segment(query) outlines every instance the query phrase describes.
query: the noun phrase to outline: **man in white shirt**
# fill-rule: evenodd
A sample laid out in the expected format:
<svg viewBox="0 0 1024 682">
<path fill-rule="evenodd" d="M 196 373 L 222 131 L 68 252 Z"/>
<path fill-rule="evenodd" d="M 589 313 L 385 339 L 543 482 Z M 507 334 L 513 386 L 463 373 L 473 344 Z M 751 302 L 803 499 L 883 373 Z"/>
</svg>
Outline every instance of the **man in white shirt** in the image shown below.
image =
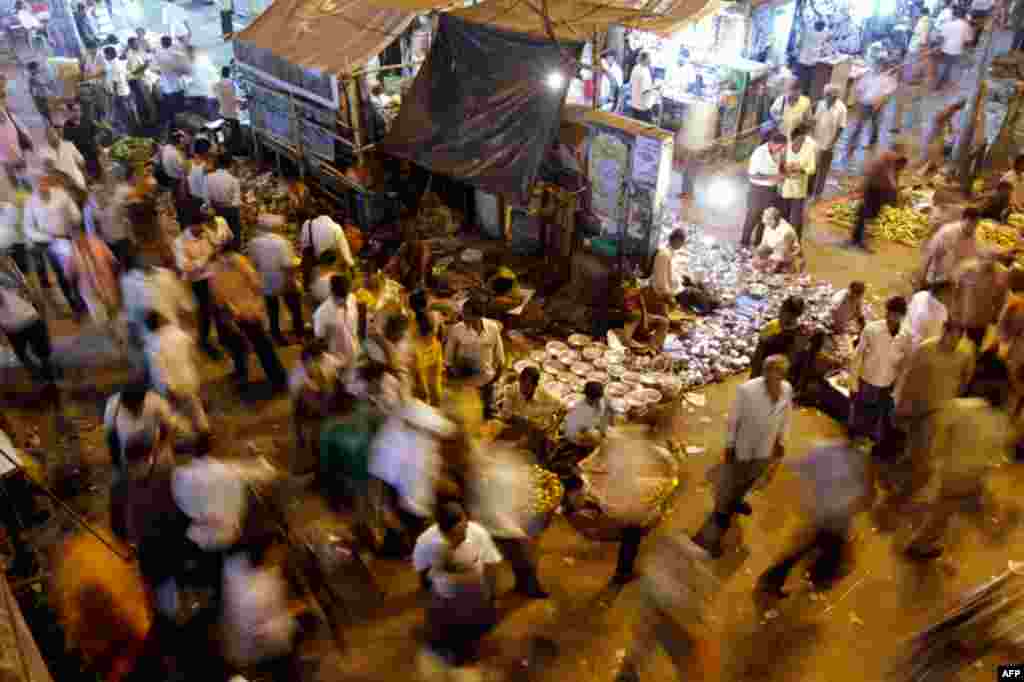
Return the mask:
<svg viewBox="0 0 1024 682">
<path fill-rule="evenodd" d="M 14 288 L 3 285 L 0 289 L 0 330 L 6 335 L 12 349 L 25 369 L 37 380 L 49 384 L 55 381 L 55 373 L 51 361 L 51 349 L 50 338 L 46 324 L 34 305 Z M 31 355 L 25 351 L 31 350 Z"/>
<path fill-rule="evenodd" d="M 811 103 L 809 97 L 803 94 L 798 80 L 791 78 L 786 83 L 785 92 L 777 97 L 770 109 L 770 116 L 775 121 L 777 129 L 788 139 L 796 128 L 805 122 L 811 113 Z"/>
<path fill-rule="evenodd" d="M 817 197 L 824 189 L 831 166 L 834 154 L 834 148 L 847 124 L 847 107 L 839 98 L 839 86 L 830 83 L 824 87 L 824 99 L 818 102 L 814 117 L 814 126 L 813 137 L 818 146 L 817 172 L 814 178 L 812 186 L 812 194 Z"/>
<path fill-rule="evenodd" d="M 306 332 L 303 321 L 301 296 L 295 282 L 297 260 L 291 242 L 273 231 L 284 223 L 280 216 L 260 215 L 258 222 L 259 234 L 247 244 L 247 253 L 257 271 L 261 274 L 263 281 L 263 291 L 270 324 L 271 334 L 279 345 L 288 345 L 280 329 L 280 299 L 283 298 L 291 314 L 293 332 L 300 336 Z"/>
<path fill-rule="evenodd" d="M 654 109 L 657 102 L 659 89 L 654 85 L 653 78 L 650 68 L 650 55 L 642 52 L 630 76 L 632 118 L 649 123 L 653 123 Z"/>
<path fill-rule="evenodd" d="M 455 372 L 462 367 L 473 367 L 479 369 L 479 375 L 475 380 L 481 389 L 485 409 L 490 410 L 494 384 L 500 376 L 505 364 L 505 358 L 501 324 L 494 320 L 484 318 L 485 306 L 481 301 L 472 298 L 463 305 L 463 321 L 451 327 L 445 347 L 445 364 L 449 372 Z"/>
<path fill-rule="evenodd" d="M 871 438 L 877 442 L 881 441 L 893 406 L 892 392 L 901 360 L 900 345 L 897 341 L 903 320 L 907 312 L 907 301 L 899 296 L 888 299 L 886 306 L 886 319 L 873 321 L 865 327 L 853 357 L 850 372 L 856 383 L 851 389 L 852 398 L 849 425 L 851 435 Z"/>
<path fill-rule="evenodd" d="M 110 112 L 110 123 L 115 132 L 122 134 L 127 134 L 132 132 L 138 120 L 135 112 L 128 80 L 127 61 L 118 57 L 116 49 L 109 45 L 104 48 L 104 86 L 111 103 Z"/>
<path fill-rule="evenodd" d="M 158 393 L 143 386 L 136 386 L 112 395 L 107 401 L 104 413 L 104 423 L 111 459 L 115 466 L 115 475 L 132 475 L 133 465 L 142 465 L 141 475 L 147 474 L 150 454 L 156 456 L 164 444 L 173 443 L 175 434 L 179 429 L 179 420 L 167 401 Z"/>
<path fill-rule="evenodd" d="M 770 140 L 755 149 L 748 163 L 748 172 L 749 188 L 747 196 L 747 210 L 740 242 L 741 246 L 752 247 L 760 244 L 762 220 L 765 209 L 772 207 L 778 208 L 781 203 L 778 188 L 782 180 L 781 163 L 787 141 L 785 136 L 778 132 L 772 134 Z"/>
<path fill-rule="evenodd" d="M 764 360 L 763 376 L 748 381 L 740 385 L 729 417 L 725 455 L 715 492 L 715 508 L 694 538 L 694 542 L 704 548 L 716 559 L 722 555 L 721 540 L 731 524 L 733 516 L 737 513 L 749 515 L 752 509 L 743 499 L 760 478 L 767 473 L 773 461 L 782 458 L 792 410 L 792 386 L 784 379 L 789 370 L 789 361 L 785 356 L 773 355 Z"/>
<path fill-rule="evenodd" d="M 72 230 L 81 223 L 81 212 L 69 194 L 60 187 L 60 183 L 51 170 L 40 177 L 36 190 L 26 203 L 23 220 L 24 230 L 29 243 L 30 254 L 40 287 L 49 293 L 50 283 L 45 267 L 48 262 L 69 305 L 76 314 L 84 312 L 86 306 L 66 276 L 56 253 L 51 247 L 58 241 L 70 242 Z"/>
<path fill-rule="evenodd" d="M 346 275 L 335 275 L 330 279 L 331 296 L 318 307 L 313 316 L 314 333 L 316 337 L 327 341 L 329 351 L 337 356 L 343 367 L 351 367 L 358 358 L 361 350 L 359 338 L 359 313 L 355 296 L 351 292 L 351 280 Z"/>
<path fill-rule="evenodd" d="M 959 264 L 979 255 L 979 248 L 976 237 L 976 233 L 979 220 L 978 210 L 973 207 L 969 207 L 964 210 L 961 220 L 946 224 L 937 231 L 925 247 L 925 280 L 928 284 L 944 281 L 952 281 L 954 273 Z"/>
<path fill-rule="evenodd" d="M 54 169 L 64 176 L 76 188 L 83 191 L 87 189 L 85 174 L 85 160 L 75 145 L 62 137 L 59 129 L 51 127 L 47 129 L 46 134 L 47 146 L 40 146 L 38 153 L 40 160 L 51 162 Z"/>
<path fill-rule="evenodd" d="M 300 229 L 300 245 L 302 260 L 303 280 L 307 290 L 311 287 L 312 270 L 315 266 L 335 264 L 349 268 L 353 267 L 355 262 L 350 250 L 348 242 L 343 230 L 330 216 L 322 215 L 314 219 L 305 220 Z"/>
<path fill-rule="evenodd" d="M 212 345 L 209 340 L 211 325 L 215 320 L 209 281 L 213 274 L 211 267 L 217 252 L 217 246 L 214 242 L 214 237 L 204 223 L 198 220 L 191 225 L 188 225 L 175 240 L 174 247 L 176 267 L 183 278 L 191 284 L 193 294 L 198 304 L 198 342 L 203 351 L 216 359 L 220 354 Z"/>
<path fill-rule="evenodd" d="M 168 37 L 178 41 L 184 45 L 188 45 L 192 35 L 192 31 L 188 21 L 188 14 L 184 8 L 176 4 L 171 0 L 166 0 L 162 5 L 162 18 L 161 23 L 167 27 L 168 33 Z"/>
<path fill-rule="evenodd" d="M 227 131 L 225 138 L 225 146 L 228 151 L 234 151 L 237 147 L 237 136 L 239 128 L 239 102 L 234 81 L 231 77 L 231 67 L 222 67 L 221 72 L 221 78 L 213 86 L 213 93 L 218 103 L 218 114 L 224 120 Z"/>
<path fill-rule="evenodd" d="M 129 176 L 114 186 L 112 195 L 104 195 L 98 199 L 95 191 L 86 208 L 85 220 L 87 232 L 101 238 L 108 246 L 123 268 L 130 268 L 134 265 L 135 252 L 133 228 L 128 210 L 136 190 L 132 176 L 135 171 L 129 170 Z M 109 193 L 109 187 L 104 191 Z"/>
<path fill-rule="evenodd" d="M 173 46 L 172 37 L 164 35 L 161 39 L 161 46 L 156 52 L 154 62 L 160 73 L 160 79 L 159 84 L 161 96 L 161 100 L 159 108 L 161 129 L 173 127 L 177 115 L 185 110 L 185 76 L 190 70 L 189 59 L 185 53 Z"/>
<path fill-rule="evenodd" d="M 925 289 L 915 293 L 909 301 L 908 312 L 904 323 L 905 343 L 906 348 L 904 354 L 907 358 L 927 339 L 940 336 L 949 316 L 949 305 L 952 301 L 955 288 L 952 282 L 943 281 L 928 285 Z"/>
<path fill-rule="evenodd" d="M 140 39 L 134 35 L 127 39 L 127 46 L 124 54 L 128 85 L 132 96 L 134 107 L 140 121 L 147 123 L 151 120 L 151 110 L 147 93 L 147 87 L 144 80 L 150 61 L 146 51 L 140 44 Z"/>
<path fill-rule="evenodd" d="M 935 82 L 932 89 L 938 90 L 944 87 L 951 79 L 954 70 L 960 60 L 966 45 L 973 39 L 973 30 L 964 17 L 964 10 L 958 7 L 953 10 L 953 19 L 947 22 L 939 28 L 941 39 L 941 47 L 936 56 L 938 62 Z"/>
<path fill-rule="evenodd" d="M 136 350 L 141 350 L 145 334 L 145 326 L 146 316 L 151 312 L 158 312 L 163 319 L 178 327 L 182 316 L 191 315 L 195 310 L 195 300 L 191 291 L 173 270 L 160 267 L 131 268 L 121 276 L 120 281 L 124 314 L 128 324 L 129 339 Z"/>
<path fill-rule="evenodd" d="M 191 420 L 193 429 L 200 437 L 202 444 L 209 445 L 210 424 L 200 395 L 200 376 L 197 365 L 194 339 L 179 327 L 165 320 L 159 313 L 151 312 L 146 319 L 146 334 L 144 346 L 149 376 L 153 386 L 159 393 Z"/>
<path fill-rule="evenodd" d="M 898 87 L 897 80 L 890 74 L 885 63 L 874 63 L 870 71 L 861 76 L 855 87 L 857 99 L 856 108 L 857 116 L 849 137 L 846 157 L 850 159 L 859 144 L 862 129 L 867 124 L 871 130 L 868 147 L 876 145 L 880 134 L 883 115 L 887 102 Z"/>
<path fill-rule="evenodd" d="M 453 549 L 457 552 L 468 557 L 471 563 L 478 564 L 481 571 L 490 575 L 489 583 L 493 586 L 493 568 L 503 560 L 489 533 L 480 525 L 467 519 L 465 513 L 457 503 L 447 503 L 438 512 L 438 521 L 418 537 L 412 555 L 413 566 L 421 578 L 424 585 L 430 584 L 430 570 L 438 567 L 438 563 L 448 549 Z"/>
<path fill-rule="evenodd" d="M 824 57 L 823 52 L 829 36 L 826 23 L 819 19 L 810 26 L 806 26 L 800 41 L 800 48 L 797 60 L 800 66 L 799 75 L 800 90 L 809 93 L 812 87 L 814 70 L 817 63 Z"/>
<path fill-rule="evenodd" d="M 224 153 L 218 156 L 215 161 L 216 170 L 206 176 L 205 184 L 206 196 L 212 210 L 226 221 L 231 229 L 234 236 L 232 248 L 237 249 L 241 248 L 241 236 L 242 230 L 240 209 L 241 199 L 240 182 L 231 172 L 233 162 L 229 154 Z"/>
<path fill-rule="evenodd" d="M 624 77 L 613 51 L 607 50 L 601 56 L 601 66 L 604 71 L 601 75 L 600 100 L 602 109 L 614 111 L 618 111 L 618 103 L 621 96 L 621 91 Z"/>
<path fill-rule="evenodd" d="M 604 398 L 604 386 L 598 382 L 587 382 L 584 387 L 584 400 L 578 403 L 566 414 L 562 429 L 564 437 L 575 445 L 586 448 L 596 447 L 604 438 L 610 424 L 611 415 L 610 410 Z"/>
<path fill-rule="evenodd" d="M 157 178 L 165 188 L 174 189 L 186 172 L 184 151 L 185 143 L 185 134 L 180 131 L 172 131 L 170 142 L 159 147 L 155 161 L 159 171 Z"/>
<path fill-rule="evenodd" d="M 30 32 L 36 31 L 42 28 L 42 24 L 30 8 L 29 8 L 20 0 L 15 4 L 16 15 L 21 26 L 25 29 Z"/>
</svg>

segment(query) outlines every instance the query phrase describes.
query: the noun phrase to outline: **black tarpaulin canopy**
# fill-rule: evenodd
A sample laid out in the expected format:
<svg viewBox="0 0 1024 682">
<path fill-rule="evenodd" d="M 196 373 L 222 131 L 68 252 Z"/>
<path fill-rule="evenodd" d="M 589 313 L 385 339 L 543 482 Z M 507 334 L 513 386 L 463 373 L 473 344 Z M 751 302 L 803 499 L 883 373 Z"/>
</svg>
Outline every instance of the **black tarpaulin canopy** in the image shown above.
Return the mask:
<svg viewBox="0 0 1024 682">
<path fill-rule="evenodd" d="M 581 44 L 552 41 L 466 21 L 449 14 L 442 14 L 429 56 L 404 100 L 399 114 L 379 148 L 386 153 L 405 158 L 438 173 L 444 174 L 489 192 L 526 202 L 539 166 L 558 129 L 562 103 L 574 71 Z"/>
</svg>

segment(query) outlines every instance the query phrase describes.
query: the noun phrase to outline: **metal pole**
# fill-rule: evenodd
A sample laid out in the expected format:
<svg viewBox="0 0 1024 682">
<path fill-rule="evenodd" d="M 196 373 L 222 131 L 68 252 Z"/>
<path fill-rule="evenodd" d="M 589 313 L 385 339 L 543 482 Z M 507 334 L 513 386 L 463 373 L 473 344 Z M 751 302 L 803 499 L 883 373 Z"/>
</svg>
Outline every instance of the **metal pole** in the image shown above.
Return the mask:
<svg viewBox="0 0 1024 682">
<path fill-rule="evenodd" d="M 972 146 L 975 135 L 978 110 L 982 103 L 985 90 L 984 81 L 991 60 L 994 40 L 994 31 L 991 27 L 992 23 L 990 18 L 983 27 L 985 44 L 982 60 L 978 68 L 978 74 L 974 94 L 969 103 L 961 115 L 961 133 L 957 141 L 954 157 L 962 190 L 969 195 L 973 177 L 972 172 Z"/>
</svg>

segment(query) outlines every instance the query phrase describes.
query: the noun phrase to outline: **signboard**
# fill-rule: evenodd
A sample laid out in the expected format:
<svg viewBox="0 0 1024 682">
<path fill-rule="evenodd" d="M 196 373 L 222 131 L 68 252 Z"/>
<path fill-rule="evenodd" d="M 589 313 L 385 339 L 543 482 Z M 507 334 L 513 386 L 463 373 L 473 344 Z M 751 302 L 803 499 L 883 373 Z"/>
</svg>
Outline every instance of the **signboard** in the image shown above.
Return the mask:
<svg viewBox="0 0 1024 682">
<path fill-rule="evenodd" d="M 53 46 L 53 55 L 59 57 L 78 59 L 83 56 L 83 46 L 77 28 L 69 0 L 51 0 L 49 4 L 50 15 L 47 24 L 47 31 L 50 42 Z"/>
<path fill-rule="evenodd" d="M 301 146 L 304 154 L 307 158 L 314 156 L 333 162 L 335 158 L 335 138 L 328 130 L 311 121 L 303 120 L 299 122 Z"/>
<path fill-rule="evenodd" d="M 249 100 L 249 107 L 251 124 L 254 130 L 265 132 L 279 139 L 290 142 L 294 141 L 289 99 L 286 95 L 269 89 L 253 86 Z"/>
<path fill-rule="evenodd" d="M 633 144 L 632 167 L 632 179 L 635 184 L 651 188 L 657 186 L 662 150 L 662 142 L 656 139 L 645 137 L 637 137 Z"/>
<path fill-rule="evenodd" d="M 629 157 L 628 146 L 615 134 L 600 132 L 595 137 L 591 145 L 588 174 L 592 181 L 592 207 L 605 225 L 617 230 L 620 214 L 620 202 L 627 177 Z"/>
<path fill-rule="evenodd" d="M 256 75 L 275 87 L 285 91 L 300 95 L 331 109 L 339 109 L 340 101 L 337 76 L 314 70 L 306 69 L 274 55 L 271 51 L 236 39 L 233 43 L 235 60 L 239 67 Z"/>
</svg>

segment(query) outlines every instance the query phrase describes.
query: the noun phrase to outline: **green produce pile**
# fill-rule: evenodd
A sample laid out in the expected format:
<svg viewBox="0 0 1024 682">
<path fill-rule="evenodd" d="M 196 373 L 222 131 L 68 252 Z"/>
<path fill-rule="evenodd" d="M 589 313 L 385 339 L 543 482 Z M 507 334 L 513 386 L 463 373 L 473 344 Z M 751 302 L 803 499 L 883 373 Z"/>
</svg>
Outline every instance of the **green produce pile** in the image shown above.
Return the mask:
<svg viewBox="0 0 1024 682">
<path fill-rule="evenodd" d="M 130 137 L 126 137 L 118 140 L 113 144 L 110 151 L 112 159 L 119 162 L 136 163 L 148 161 L 154 154 L 153 148 L 154 142 L 151 138 Z"/>
<path fill-rule="evenodd" d="M 884 206 L 878 218 L 867 226 L 871 235 L 909 246 L 917 246 L 927 239 L 930 232 L 930 226 L 927 216 L 913 209 L 889 206 Z M 838 203 L 828 209 L 827 215 L 831 223 L 844 229 L 852 229 L 856 222 L 861 203 L 861 201 Z"/>
</svg>

